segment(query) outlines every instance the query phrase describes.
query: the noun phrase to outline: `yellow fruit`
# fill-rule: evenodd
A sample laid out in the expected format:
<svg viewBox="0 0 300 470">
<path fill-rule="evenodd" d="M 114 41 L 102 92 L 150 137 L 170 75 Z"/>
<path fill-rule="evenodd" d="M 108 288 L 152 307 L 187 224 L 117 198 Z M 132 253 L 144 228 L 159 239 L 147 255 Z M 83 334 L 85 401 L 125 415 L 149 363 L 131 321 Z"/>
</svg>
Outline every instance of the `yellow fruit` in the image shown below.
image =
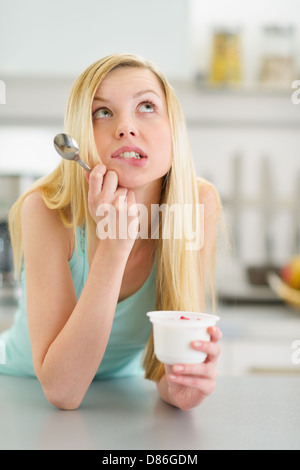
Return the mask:
<svg viewBox="0 0 300 470">
<path fill-rule="evenodd" d="M 288 284 L 292 288 L 300 290 L 300 256 L 294 256 L 288 265 L 284 267 L 281 271 L 281 276 L 284 282 Z"/>
</svg>

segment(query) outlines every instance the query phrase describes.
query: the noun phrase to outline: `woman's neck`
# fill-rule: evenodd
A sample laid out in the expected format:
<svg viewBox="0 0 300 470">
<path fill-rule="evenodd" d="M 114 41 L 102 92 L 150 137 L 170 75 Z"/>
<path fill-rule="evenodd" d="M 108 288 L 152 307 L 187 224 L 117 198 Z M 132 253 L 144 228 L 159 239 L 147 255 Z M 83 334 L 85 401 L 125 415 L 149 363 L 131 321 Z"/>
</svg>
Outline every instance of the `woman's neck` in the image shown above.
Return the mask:
<svg viewBox="0 0 300 470">
<path fill-rule="evenodd" d="M 137 253 L 142 249 L 147 251 L 149 250 L 155 252 L 156 244 L 157 240 L 152 240 L 151 237 L 152 230 L 151 224 L 153 221 L 152 219 L 154 211 L 152 206 L 160 204 L 161 197 L 161 193 L 163 178 L 152 183 L 145 187 L 134 189 L 136 203 L 138 206 L 139 211 L 140 231 L 140 236 L 135 242 L 132 250 L 130 256 L 135 257 Z"/>
</svg>

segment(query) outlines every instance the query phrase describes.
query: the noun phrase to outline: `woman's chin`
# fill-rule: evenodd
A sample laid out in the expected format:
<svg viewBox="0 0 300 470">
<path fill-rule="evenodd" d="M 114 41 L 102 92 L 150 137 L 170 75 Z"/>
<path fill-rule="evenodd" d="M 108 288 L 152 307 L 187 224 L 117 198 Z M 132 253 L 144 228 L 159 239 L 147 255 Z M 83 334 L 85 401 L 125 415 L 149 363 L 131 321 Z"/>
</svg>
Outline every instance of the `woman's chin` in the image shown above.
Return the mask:
<svg viewBox="0 0 300 470">
<path fill-rule="evenodd" d="M 147 173 L 145 168 L 123 168 L 119 165 L 111 163 L 106 165 L 107 171 L 111 170 L 116 172 L 118 176 L 118 185 L 121 187 L 126 188 L 133 191 L 137 191 L 143 189 L 147 191 L 150 189 L 155 192 L 161 190 L 161 185 L 163 180 L 163 176 L 161 170 L 156 172 L 157 173 L 147 171 Z"/>
<path fill-rule="evenodd" d="M 130 172 L 125 173 L 119 168 L 113 166 L 107 168 L 107 171 L 111 170 L 116 172 L 118 176 L 118 183 L 120 187 L 126 188 L 132 190 L 138 189 L 146 184 L 145 178 L 142 178 L 141 175 L 134 175 Z"/>
</svg>

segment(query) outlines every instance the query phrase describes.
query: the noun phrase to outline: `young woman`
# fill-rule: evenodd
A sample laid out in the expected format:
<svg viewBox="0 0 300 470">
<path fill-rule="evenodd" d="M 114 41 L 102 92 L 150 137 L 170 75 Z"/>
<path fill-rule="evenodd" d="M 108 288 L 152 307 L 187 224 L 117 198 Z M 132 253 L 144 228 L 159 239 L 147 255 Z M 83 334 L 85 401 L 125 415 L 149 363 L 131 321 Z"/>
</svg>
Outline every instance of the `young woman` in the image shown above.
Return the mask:
<svg viewBox="0 0 300 470">
<path fill-rule="evenodd" d="M 219 197 L 212 185 L 196 177 L 190 152 L 183 115 L 173 90 L 161 73 L 152 63 L 133 55 L 121 54 L 107 57 L 91 65 L 75 82 L 69 100 L 65 120 L 65 131 L 78 141 L 81 156 L 92 169 L 90 175 L 74 162 L 64 161 L 48 176 L 40 180 L 17 201 L 10 214 L 10 227 L 17 271 L 22 273 L 23 295 L 14 325 L 0 336 L 6 347 L 6 364 L 0 367 L 0 373 L 37 376 L 49 401 L 61 409 L 77 409 L 93 379 L 134 375 L 140 370 L 141 354 L 144 350 L 145 377 L 156 382 L 158 391 L 163 400 L 182 409 L 189 409 L 200 404 L 214 389 L 217 375 L 216 364 L 220 352 L 219 341 L 222 332 L 216 327 L 210 329 L 211 341 L 191 344 L 193 348 L 208 353 L 204 364 L 168 366 L 160 363 L 154 355 L 151 325 L 145 314 L 152 309 L 202 311 L 205 307 L 206 283 L 215 252 L 216 231 L 220 209 Z M 204 205 L 204 247 L 199 251 L 186 250 L 186 234 L 181 237 L 139 237 L 134 204 L 144 205 L 150 215 L 152 204 Z M 131 229 L 131 235 L 107 237 L 97 235 L 96 228 L 105 220 L 100 208 L 106 204 L 114 208 L 118 220 L 124 220 Z M 195 218 L 195 211 L 186 217 Z M 150 234 L 151 216 L 148 222 Z"/>
</svg>

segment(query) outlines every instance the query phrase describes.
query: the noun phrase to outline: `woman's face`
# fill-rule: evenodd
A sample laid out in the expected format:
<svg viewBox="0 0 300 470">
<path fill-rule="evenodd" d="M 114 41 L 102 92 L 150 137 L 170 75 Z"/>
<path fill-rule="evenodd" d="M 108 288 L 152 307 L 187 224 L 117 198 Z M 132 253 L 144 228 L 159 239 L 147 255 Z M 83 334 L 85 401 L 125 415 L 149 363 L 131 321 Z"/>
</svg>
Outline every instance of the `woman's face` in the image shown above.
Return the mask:
<svg viewBox="0 0 300 470">
<path fill-rule="evenodd" d="M 160 180 L 170 170 L 172 158 L 172 145 L 171 130 L 167 110 L 165 95 L 159 80 L 149 69 L 124 67 L 115 69 L 106 76 L 96 91 L 92 106 L 94 134 L 97 150 L 102 163 L 106 165 L 107 169 L 116 171 L 119 179 L 119 185 L 131 189 L 140 188 L 154 181 Z"/>
</svg>

